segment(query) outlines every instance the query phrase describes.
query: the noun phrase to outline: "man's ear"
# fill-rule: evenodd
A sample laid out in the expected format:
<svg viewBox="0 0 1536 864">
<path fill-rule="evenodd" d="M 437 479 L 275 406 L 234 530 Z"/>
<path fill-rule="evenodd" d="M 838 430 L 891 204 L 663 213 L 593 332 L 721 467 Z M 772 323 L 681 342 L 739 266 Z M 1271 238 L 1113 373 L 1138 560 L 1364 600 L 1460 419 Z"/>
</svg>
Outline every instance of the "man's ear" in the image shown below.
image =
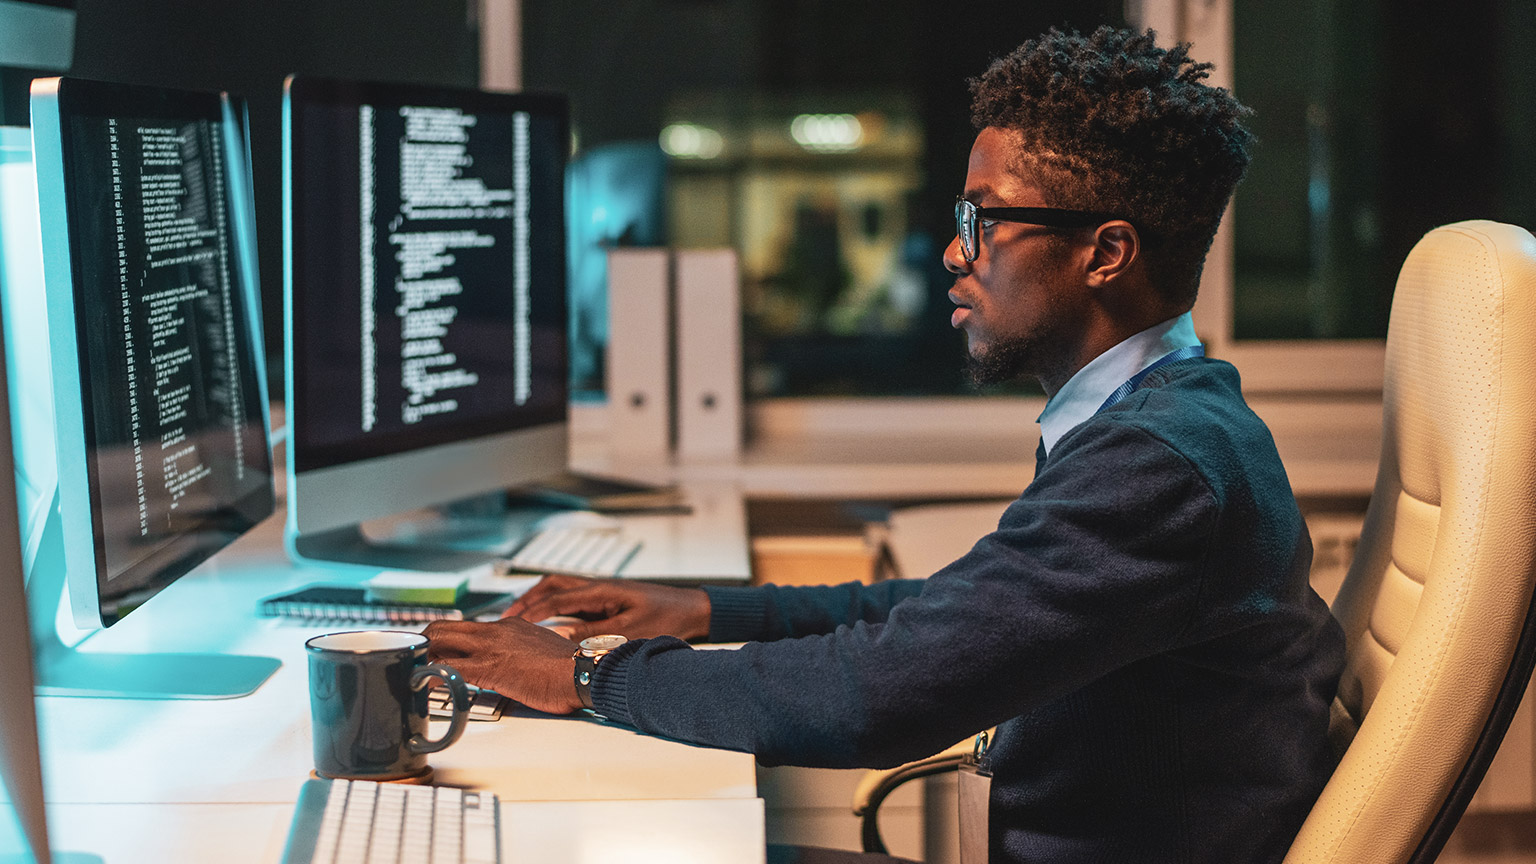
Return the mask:
<svg viewBox="0 0 1536 864">
<path fill-rule="evenodd" d="M 1130 271 L 1140 260 L 1141 247 L 1139 235 L 1131 224 L 1123 220 L 1114 220 L 1103 224 L 1095 230 L 1093 253 L 1087 276 L 1089 286 L 1103 286 L 1115 281 Z"/>
</svg>

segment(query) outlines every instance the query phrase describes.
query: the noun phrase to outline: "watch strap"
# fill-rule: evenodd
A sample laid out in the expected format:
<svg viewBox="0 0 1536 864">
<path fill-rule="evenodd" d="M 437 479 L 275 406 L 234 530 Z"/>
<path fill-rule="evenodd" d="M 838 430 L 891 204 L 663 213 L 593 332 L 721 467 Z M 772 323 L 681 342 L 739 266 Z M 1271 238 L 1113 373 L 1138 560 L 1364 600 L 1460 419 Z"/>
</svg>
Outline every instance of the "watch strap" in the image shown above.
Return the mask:
<svg viewBox="0 0 1536 864">
<path fill-rule="evenodd" d="M 578 696 L 584 708 L 590 710 L 594 707 L 591 696 L 591 680 L 596 668 L 597 662 L 603 655 L 591 656 L 586 656 L 579 650 L 574 656 L 575 665 L 574 674 L 575 684 Z"/>
<path fill-rule="evenodd" d="M 628 641 L 625 637 L 613 634 L 606 634 L 582 640 L 573 656 L 574 664 L 573 676 L 578 697 L 586 711 L 593 711 L 591 687 L 597 665 L 603 657 Z"/>
</svg>

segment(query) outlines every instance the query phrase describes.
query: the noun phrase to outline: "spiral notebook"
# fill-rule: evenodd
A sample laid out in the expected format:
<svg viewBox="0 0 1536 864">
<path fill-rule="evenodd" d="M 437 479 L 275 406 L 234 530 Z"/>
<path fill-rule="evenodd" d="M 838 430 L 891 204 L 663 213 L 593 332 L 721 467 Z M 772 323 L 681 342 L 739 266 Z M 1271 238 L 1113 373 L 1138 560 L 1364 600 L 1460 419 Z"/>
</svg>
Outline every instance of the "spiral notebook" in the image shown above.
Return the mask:
<svg viewBox="0 0 1536 864">
<path fill-rule="evenodd" d="M 314 584 L 293 592 L 265 598 L 258 604 L 261 616 L 317 620 L 340 620 L 388 623 L 416 623 L 437 620 L 469 620 L 492 611 L 510 601 L 510 594 L 466 591 L 453 605 L 431 605 L 388 603 L 369 600 L 364 586 Z"/>
</svg>

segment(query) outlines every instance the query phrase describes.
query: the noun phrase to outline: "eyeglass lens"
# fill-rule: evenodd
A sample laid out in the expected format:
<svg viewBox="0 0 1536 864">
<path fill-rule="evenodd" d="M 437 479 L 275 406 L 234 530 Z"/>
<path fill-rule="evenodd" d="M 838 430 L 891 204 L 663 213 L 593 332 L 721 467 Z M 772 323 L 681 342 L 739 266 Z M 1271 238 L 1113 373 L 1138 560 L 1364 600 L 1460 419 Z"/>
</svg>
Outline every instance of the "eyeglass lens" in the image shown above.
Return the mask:
<svg viewBox="0 0 1536 864">
<path fill-rule="evenodd" d="M 957 235 L 959 239 L 963 256 L 967 262 L 975 261 L 977 253 L 977 237 L 976 233 L 977 221 L 977 215 L 975 205 L 964 199 L 956 202 L 955 210 Z"/>
</svg>

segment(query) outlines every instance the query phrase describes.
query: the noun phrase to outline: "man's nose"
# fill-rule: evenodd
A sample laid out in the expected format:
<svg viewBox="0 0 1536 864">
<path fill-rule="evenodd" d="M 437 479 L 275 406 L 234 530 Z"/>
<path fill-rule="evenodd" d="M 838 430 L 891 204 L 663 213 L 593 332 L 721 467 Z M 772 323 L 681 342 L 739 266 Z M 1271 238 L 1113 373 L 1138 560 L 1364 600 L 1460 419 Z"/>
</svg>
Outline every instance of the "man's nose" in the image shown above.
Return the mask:
<svg viewBox="0 0 1536 864">
<path fill-rule="evenodd" d="M 958 234 L 946 248 L 943 255 L 943 262 L 948 271 L 957 275 L 967 274 L 971 268 L 971 262 L 965 261 Z"/>
</svg>

